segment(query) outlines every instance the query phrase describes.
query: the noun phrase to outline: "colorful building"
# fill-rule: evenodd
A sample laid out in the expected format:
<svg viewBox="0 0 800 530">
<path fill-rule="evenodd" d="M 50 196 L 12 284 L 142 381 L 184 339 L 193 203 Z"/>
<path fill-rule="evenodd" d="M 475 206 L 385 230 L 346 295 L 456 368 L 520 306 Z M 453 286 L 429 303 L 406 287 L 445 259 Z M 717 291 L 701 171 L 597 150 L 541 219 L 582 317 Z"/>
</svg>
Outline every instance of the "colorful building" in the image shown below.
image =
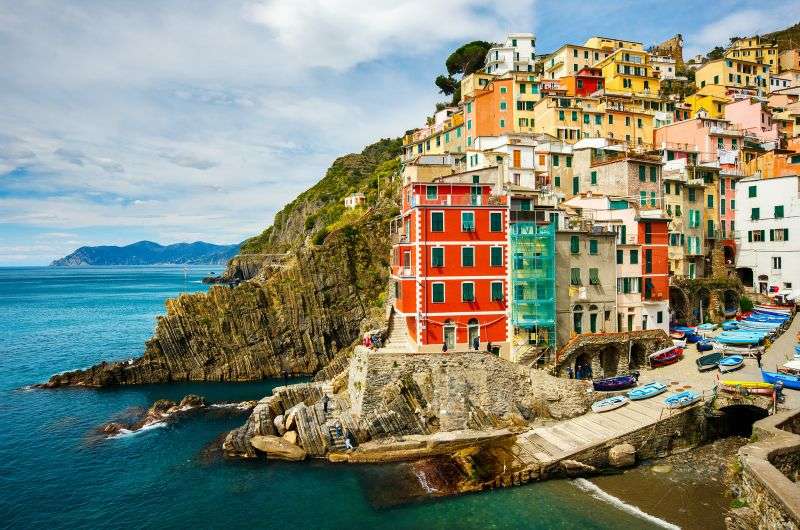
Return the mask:
<svg viewBox="0 0 800 530">
<path fill-rule="evenodd" d="M 485 71 L 490 74 L 497 75 L 501 75 L 511 72 L 532 72 L 536 56 L 535 53 L 535 37 L 533 33 L 512 33 L 507 36 L 504 45 L 492 47 L 487 53 L 485 60 Z"/>
<path fill-rule="evenodd" d="M 779 73 L 779 65 L 778 46 L 776 42 L 763 39 L 758 36 L 735 39 L 724 53 L 724 58 L 735 59 L 741 59 L 754 62 L 768 67 L 771 73 Z"/>
<path fill-rule="evenodd" d="M 641 210 L 639 215 L 638 224 L 639 231 L 638 236 L 641 247 L 642 257 L 642 300 L 643 306 L 642 329 L 651 329 L 658 328 L 668 331 L 669 327 L 669 273 L 668 250 L 668 225 L 669 219 L 659 210 Z"/>
<path fill-rule="evenodd" d="M 605 81 L 605 88 L 607 92 L 637 95 L 658 95 L 660 90 L 660 83 L 659 74 L 655 72 L 649 61 L 649 53 L 639 50 L 623 48 L 617 50 L 594 66 L 601 70 Z"/>
<path fill-rule="evenodd" d="M 769 86 L 770 67 L 753 61 L 730 58 L 723 58 L 707 62 L 695 72 L 695 82 L 698 89 L 716 87 L 713 93 L 718 97 L 731 97 L 755 95 L 761 92 L 766 92 Z"/>
</svg>

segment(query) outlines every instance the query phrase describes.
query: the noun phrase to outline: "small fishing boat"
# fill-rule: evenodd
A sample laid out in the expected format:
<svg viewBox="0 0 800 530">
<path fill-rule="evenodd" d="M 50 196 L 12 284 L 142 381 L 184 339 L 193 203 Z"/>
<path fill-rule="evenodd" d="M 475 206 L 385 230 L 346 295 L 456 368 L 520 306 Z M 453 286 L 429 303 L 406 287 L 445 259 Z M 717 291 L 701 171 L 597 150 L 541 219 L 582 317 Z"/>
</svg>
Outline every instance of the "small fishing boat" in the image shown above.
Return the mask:
<svg viewBox="0 0 800 530">
<path fill-rule="evenodd" d="M 759 352 L 764 353 L 764 347 L 762 346 L 740 347 L 729 345 L 717 343 L 715 345 L 716 349 L 726 354 L 733 355 L 744 355 L 753 357 Z"/>
<path fill-rule="evenodd" d="M 673 345 L 673 346 L 657 351 L 649 355 L 650 366 L 655 367 L 668 365 L 679 361 L 683 356 L 683 349 Z"/>
<path fill-rule="evenodd" d="M 631 374 L 612 377 L 595 380 L 593 382 L 593 388 L 597 391 L 611 391 L 627 389 L 636 385 L 639 374 L 638 372 L 632 372 Z"/>
<path fill-rule="evenodd" d="M 774 385 L 770 383 L 759 381 L 728 380 L 721 380 L 720 383 L 724 385 L 735 387 L 740 387 L 750 389 L 765 389 L 772 390 L 774 387 Z"/>
<path fill-rule="evenodd" d="M 671 331 L 669 335 L 671 339 L 676 340 L 680 340 L 685 338 L 686 333 L 682 331 Z"/>
<path fill-rule="evenodd" d="M 716 329 L 716 324 L 710 323 L 704 323 L 699 325 L 698 324 L 698 329 L 701 330 L 706 331 L 710 331 Z"/>
<path fill-rule="evenodd" d="M 773 312 L 789 314 L 792 312 L 791 308 L 786 306 L 782 306 L 771 304 L 760 304 L 754 306 L 754 310 L 758 311 L 767 312 Z"/>
<path fill-rule="evenodd" d="M 685 348 L 687 344 L 686 340 L 685 339 L 681 340 L 673 339 L 672 341 L 674 346 L 681 348 Z"/>
<path fill-rule="evenodd" d="M 697 402 L 701 399 L 701 395 L 697 392 L 691 390 L 687 390 L 667 397 L 664 401 L 665 405 L 672 409 L 682 408 L 688 406 Z"/>
<path fill-rule="evenodd" d="M 719 383 L 718 388 L 721 392 L 749 395 L 753 394 L 760 395 L 772 395 L 774 387 L 771 383 L 768 387 L 748 387 L 736 385 L 731 385 L 723 383 Z"/>
<path fill-rule="evenodd" d="M 703 338 L 701 335 L 694 333 L 688 333 L 686 336 L 686 342 L 691 343 L 695 343 L 699 342 Z"/>
<path fill-rule="evenodd" d="M 785 363 L 778 369 L 778 372 L 791 375 L 796 375 L 800 376 L 800 360 L 793 360 Z"/>
<path fill-rule="evenodd" d="M 615 396 L 603 399 L 592 404 L 591 408 L 594 412 L 599 413 L 605 412 L 619 408 L 625 405 L 629 402 L 628 398 L 624 396 Z"/>
<path fill-rule="evenodd" d="M 714 346 L 712 341 L 707 339 L 705 339 L 698 342 L 696 347 L 697 347 L 698 352 L 710 351 L 714 349 Z"/>
<path fill-rule="evenodd" d="M 699 357 L 696 361 L 697 367 L 699 371 L 706 371 L 716 369 L 720 360 L 722 359 L 722 354 L 717 352 L 709 354 Z"/>
<path fill-rule="evenodd" d="M 678 326 L 672 326 L 670 330 L 671 331 L 678 331 L 686 333 L 687 332 L 691 333 L 695 333 L 697 329 L 696 327 L 692 327 L 682 326 L 676 325 Z"/>
<path fill-rule="evenodd" d="M 738 322 L 736 321 L 727 321 L 722 323 L 722 326 L 721 326 L 724 331 L 728 331 L 738 329 Z"/>
<path fill-rule="evenodd" d="M 744 357 L 737 355 L 733 355 L 735 356 L 724 357 L 720 360 L 718 364 L 720 373 L 724 373 L 734 371 L 740 368 L 744 365 Z"/>
<path fill-rule="evenodd" d="M 631 390 L 626 395 L 632 400 L 642 400 L 650 398 L 660 394 L 667 390 L 667 386 L 661 382 L 655 381 Z"/>
<path fill-rule="evenodd" d="M 762 370 L 762 377 L 765 382 L 775 384 L 780 381 L 786 389 L 800 390 L 800 376 L 796 376 L 774 372 L 770 372 Z"/>
<path fill-rule="evenodd" d="M 763 340 L 763 335 L 746 334 L 728 335 L 721 334 L 714 338 L 719 343 L 727 345 L 752 345 L 757 344 Z"/>
</svg>

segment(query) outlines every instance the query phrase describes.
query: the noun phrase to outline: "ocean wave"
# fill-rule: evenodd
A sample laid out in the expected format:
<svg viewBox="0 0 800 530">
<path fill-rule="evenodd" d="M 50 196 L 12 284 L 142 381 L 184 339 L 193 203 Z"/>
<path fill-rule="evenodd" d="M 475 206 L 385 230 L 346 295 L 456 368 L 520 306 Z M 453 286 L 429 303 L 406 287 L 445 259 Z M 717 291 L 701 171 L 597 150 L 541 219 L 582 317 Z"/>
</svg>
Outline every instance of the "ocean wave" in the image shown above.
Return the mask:
<svg viewBox="0 0 800 530">
<path fill-rule="evenodd" d="M 590 494 L 595 498 L 611 505 L 622 511 L 661 527 L 671 530 L 680 530 L 680 527 L 643 511 L 637 507 L 629 504 L 614 496 L 606 492 L 593 483 L 583 478 L 579 478 L 571 481 L 571 483 L 581 490 Z"/>
<path fill-rule="evenodd" d="M 135 430 L 125 429 L 126 428 L 121 429 L 118 433 L 108 437 L 108 439 L 115 439 L 135 436 L 135 435 L 151 430 L 159 428 L 166 427 L 167 423 L 163 421 L 151 423 L 140 428 Z"/>
</svg>

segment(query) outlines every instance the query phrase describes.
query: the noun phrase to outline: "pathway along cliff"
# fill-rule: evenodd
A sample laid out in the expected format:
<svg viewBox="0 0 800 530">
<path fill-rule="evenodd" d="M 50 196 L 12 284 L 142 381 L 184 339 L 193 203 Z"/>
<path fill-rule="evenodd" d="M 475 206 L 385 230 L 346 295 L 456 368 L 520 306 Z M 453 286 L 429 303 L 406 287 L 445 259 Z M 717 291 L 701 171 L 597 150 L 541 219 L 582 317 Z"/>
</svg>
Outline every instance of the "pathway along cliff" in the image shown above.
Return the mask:
<svg viewBox="0 0 800 530">
<path fill-rule="evenodd" d="M 341 351 L 345 353 L 360 336 L 360 329 L 381 316 L 388 278 L 390 249 L 389 222 L 397 212 L 399 140 L 383 140 L 369 146 L 361 153 L 337 158 L 322 180 L 276 214 L 274 225 L 242 245 L 242 256 L 287 253 L 280 266 L 249 267 L 246 280 L 234 288 L 214 286 L 207 293 L 185 294 L 166 302 L 166 315 L 158 317 L 154 335 L 147 343 L 143 357 L 127 361 L 104 362 L 91 368 L 54 375 L 43 387 L 80 386 L 97 387 L 182 381 L 249 381 L 278 376 L 285 370 L 294 375 L 317 373 Z M 345 210 L 341 199 L 356 190 L 366 194 L 370 209 Z M 241 258 L 232 260 L 226 276 L 241 276 Z"/>
</svg>

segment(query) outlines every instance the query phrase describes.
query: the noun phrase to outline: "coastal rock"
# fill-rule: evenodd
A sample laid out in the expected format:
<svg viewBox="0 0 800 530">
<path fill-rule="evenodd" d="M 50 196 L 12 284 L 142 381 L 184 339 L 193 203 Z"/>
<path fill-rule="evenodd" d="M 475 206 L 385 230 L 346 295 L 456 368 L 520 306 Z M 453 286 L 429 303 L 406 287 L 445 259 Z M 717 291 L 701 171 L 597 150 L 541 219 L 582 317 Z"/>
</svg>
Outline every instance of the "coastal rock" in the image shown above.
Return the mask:
<svg viewBox="0 0 800 530">
<path fill-rule="evenodd" d="M 634 465 L 636 460 L 636 450 L 634 446 L 628 443 L 625 443 L 616 445 L 609 449 L 608 456 L 609 465 L 616 468 L 628 467 Z"/>
<path fill-rule="evenodd" d="M 297 443 L 297 432 L 295 431 L 289 431 L 285 433 L 284 433 L 282 437 L 285 440 L 289 443 L 296 445 Z"/>
<path fill-rule="evenodd" d="M 560 465 L 565 473 L 569 476 L 577 476 L 594 473 L 597 471 L 595 467 L 575 460 L 565 459 L 560 462 Z"/>
<path fill-rule="evenodd" d="M 273 423 L 279 435 L 283 435 L 286 431 L 284 424 L 284 417 L 283 415 L 279 415 L 274 418 Z"/>
<path fill-rule="evenodd" d="M 204 397 L 192 394 L 190 394 L 183 397 L 178 406 L 178 407 L 182 409 L 192 408 L 203 407 L 207 405 L 206 401 Z"/>
<path fill-rule="evenodd" d="M 306 452 L 301 448 L 280 437 L 268 435 L 262 435 L 251 438 L 250 443 L 254 448 L 266 454 L 268 458 L 293 461 L 298 461 L 306 459 Z"/>
</svg>

